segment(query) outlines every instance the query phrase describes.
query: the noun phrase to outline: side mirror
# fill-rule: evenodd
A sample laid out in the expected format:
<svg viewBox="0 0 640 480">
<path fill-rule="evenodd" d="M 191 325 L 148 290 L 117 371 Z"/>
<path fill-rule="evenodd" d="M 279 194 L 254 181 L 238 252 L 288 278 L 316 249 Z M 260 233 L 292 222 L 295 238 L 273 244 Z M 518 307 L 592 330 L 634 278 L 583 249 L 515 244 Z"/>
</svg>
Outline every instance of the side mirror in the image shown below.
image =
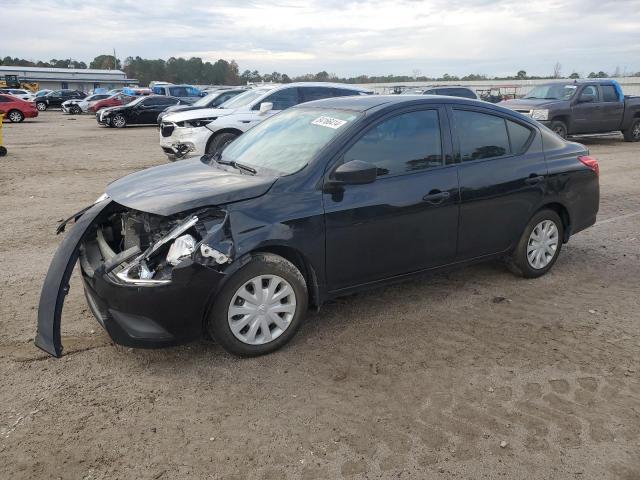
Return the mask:
<svg viewBox="0 0 640 480">
<path fill-rule="evenodd" d="M 262 114 L 266 113 L 269 111 L 273 109 L 273 103 L 269 102 L 263 102 L 260 104 L 259 113 Z"/>
<path fill-rule="evenodd" d="M 331 176 L 331 180 L 335 183 L 345 185 L 353 185 L 373 183 L 377 177 L 377 170 L 376 166 L 366 162 L 358 160 L 352 160 L 337 167 Z"/>
<path fill-rule="evenodd" d="M 591 103 L 595 101 L 595 96 L 591 94 L 581 94 L 578 100 L 578 103 Z"/>
</svg>

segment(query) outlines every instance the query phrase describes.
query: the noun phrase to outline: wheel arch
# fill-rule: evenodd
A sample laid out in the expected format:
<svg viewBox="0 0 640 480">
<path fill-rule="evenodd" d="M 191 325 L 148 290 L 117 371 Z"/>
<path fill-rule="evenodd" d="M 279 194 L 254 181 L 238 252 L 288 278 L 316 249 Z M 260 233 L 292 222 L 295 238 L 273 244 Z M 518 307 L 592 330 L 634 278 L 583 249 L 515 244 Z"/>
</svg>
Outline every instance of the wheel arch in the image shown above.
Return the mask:
<svg viewBox="0 0 640 480">
<path fill-rule="evenodd" d="M 540 207 L 532 216 L 538 213 L 539 211 L 547 209 L 551 210 L 557 213 L 561 219 L 563 223 L 563 243 L 567 243 L 571 235 L 571 217 L 569 212 L 565 205 L 559 202 L 555 201 L 544 204 Z"/>
<path fill-rule="evenodd" d="M 217 130 L 213 132 L 212 133 L 207 141 L 205 148 L 205 152 L 209 147 L 209 146 L 214 139 L 215 138 L 219 135 L 226 133 L 232 133 L 238 135 L 242 135 L 242 131 L 236 128 L 230 127 L 226 127 L 219 130 Z"/>
<path fill-rule="evenodd" d="M 559 121 L 563 122 L 567 129 L 567 133 L 569 133 L 571 125 L 570 122 L 570 115 L 565 113 L 558 113 L 560 114 L 553 115 L 549 121 L 550 122 Z"/>
<path fill-rule="evenodd" d="M 12 112 L 17 112 L 21 115 L 22 119 L 26 118 L 25 113 L 20 110 L 16 108 L 11 108 L 13 109 L 8 110 L 6 114 L 6 119 L 7 117 L 8 119 Z"/>
<path fill-rule="evenodd" d="M 298 250 L 290 246 L 282 245 L 269 245 L 258 248 L 250 253 L 270 253 L 281 256 L 292 263 L 298 269 L 305 279 L 307 285 L 309 305 L 319 309 L 320 305 L 320 297 L 319 286 L 317 276 L 315 269 L 309 260 Z"/>
</svg>

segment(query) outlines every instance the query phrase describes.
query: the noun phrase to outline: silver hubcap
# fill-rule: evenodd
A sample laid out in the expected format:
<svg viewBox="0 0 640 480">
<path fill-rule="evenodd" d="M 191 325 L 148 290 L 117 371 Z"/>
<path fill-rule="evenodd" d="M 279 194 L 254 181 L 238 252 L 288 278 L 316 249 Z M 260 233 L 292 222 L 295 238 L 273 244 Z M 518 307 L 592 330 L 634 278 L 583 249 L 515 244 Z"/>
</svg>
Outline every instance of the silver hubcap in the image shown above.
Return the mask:
<svg viewBox="0 0 640 480">
<path fill-rule="evenodd" d="M 296 309 L 296 300 L 295 293 L 291 285 L 284 279 L 276 275 L 260 275 L 249 280 L 237 290 L 232 299 L 228 309 L 228 323 L 234 336 L 243 343 L 251 345 L 260 345 L 268 343 L 274 340 L 284 333 L 293 319 Z"/>
<path fill-rule="evenodd" d="M 637 123 L 636 123 L 633 129 L 632 134 L 634 138 L 640 138 L 640 122 L 639 122 Z"/>
<path fill-rule="evenodd" d="M 37 103 L 36 106 L 38 110 L 43 111 L 45 110 L 46 106 L 45 104 L 41 103 Z"/>
<path fill-rule="evenodd" d="M 113 121 L 113 125 L 117 127 L 120 127 L 124 125 L 125 123 L 124 117 L 120 116 L 122 115 L 117 115 L 119 116 L 114 117 Z"/>
<path fill-rule="evenodd" d="M 541 269 L 546 267 L 551 262 L 555 255 L 557 250 L 559 239 L 558 229 L 555 223 L 550 220 L 544 220 L 535 226 L 529 238 L 527 248 L 527 258 L 530 266 L 535 269 Z"/>
<path fill-rule="evenodd" d="M 21 114 L 16 112 L 12 112 L 10 115 L 10 120 L 13 122 L 19 122 L 21 119 Z"/>
</svg>

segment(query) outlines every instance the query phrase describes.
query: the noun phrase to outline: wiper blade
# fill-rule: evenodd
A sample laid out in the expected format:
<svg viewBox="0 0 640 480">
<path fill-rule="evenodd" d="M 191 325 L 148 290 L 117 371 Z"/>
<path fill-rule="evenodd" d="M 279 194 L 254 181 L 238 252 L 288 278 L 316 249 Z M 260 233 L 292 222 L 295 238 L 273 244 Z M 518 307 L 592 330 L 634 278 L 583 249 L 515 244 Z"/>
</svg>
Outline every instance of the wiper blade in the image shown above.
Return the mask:
<svg viewBox="0 0 640 480">
<path fill-rule="evenodd" d="M 228 160 L 224 160 L 218 156 L 218 158 L 214 158 L 217 163 L 224 165 L 229 165 L 237 169 L 246 171 L 256 175 L 257 171 L 257 170 L 252 167 L 240 163 L 235 161 Z"/>
</svg>

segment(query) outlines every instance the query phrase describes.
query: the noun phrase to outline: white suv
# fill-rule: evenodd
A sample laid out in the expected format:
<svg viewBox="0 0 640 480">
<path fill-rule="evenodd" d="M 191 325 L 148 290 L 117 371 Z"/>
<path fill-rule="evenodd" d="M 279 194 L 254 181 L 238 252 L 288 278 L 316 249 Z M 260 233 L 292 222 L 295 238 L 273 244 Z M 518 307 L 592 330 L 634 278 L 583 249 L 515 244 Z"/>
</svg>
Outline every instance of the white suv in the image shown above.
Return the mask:
<svg viewBox="0 0 640 480">
<path fill-rule="evenodd" d="M 252 127 L 278 112 L 304 102 L 326 98 L 343 96 L 368 95 L 371 91 L 343 84 L 302 82 L 275 86 L 258 86 L 223 103 L 220 108 L 195 110 L 166 115 L 162 120 L 160 128 L 160 146 L 171 160 L 196 156 L 221 151 L 227 144 Z"/>
</svg>

